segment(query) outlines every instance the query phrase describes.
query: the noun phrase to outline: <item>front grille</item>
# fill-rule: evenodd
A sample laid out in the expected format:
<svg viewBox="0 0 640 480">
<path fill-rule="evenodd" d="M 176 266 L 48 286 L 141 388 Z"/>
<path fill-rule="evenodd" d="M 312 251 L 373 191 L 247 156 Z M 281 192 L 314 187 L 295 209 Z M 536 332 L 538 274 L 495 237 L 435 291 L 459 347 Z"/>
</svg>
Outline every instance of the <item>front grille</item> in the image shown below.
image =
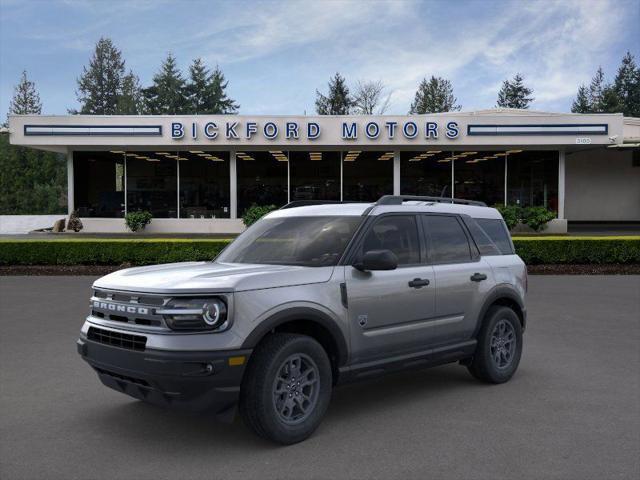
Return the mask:
<svg viewBox="0 0 640 480">
<path fill-rule="evenodd" d="M 90 301 L 91 315 L 94 317 L 121 323 L 125 323 L 143 326 L 147 328 L 169 330 L 166 325 L 162 316 L 155 313 L 158 308 L 162 308 L 169 300 L 169 297 L 137 294 L 122 292 L 117 292 L 94 289 L 94 294 Z"/>
<path fill-rule="evenodd" d="M 128 334 L 102 329 L 94 327 L 90 327 L 88 331 L 87 338 L 90 340 L 103 344 L 122 348 L 132 350 L 141 351 L 145 350 L 147 338 L 144 336 Z"/>
</svg>

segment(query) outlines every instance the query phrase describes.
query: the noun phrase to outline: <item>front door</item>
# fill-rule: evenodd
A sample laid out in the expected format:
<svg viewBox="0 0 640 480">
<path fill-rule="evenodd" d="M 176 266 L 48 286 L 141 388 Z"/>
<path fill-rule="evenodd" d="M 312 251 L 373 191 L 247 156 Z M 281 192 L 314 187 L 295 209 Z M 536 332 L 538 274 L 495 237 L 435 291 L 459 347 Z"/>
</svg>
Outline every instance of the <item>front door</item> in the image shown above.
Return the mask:
<svg viewBox="0 0 640 480">
<path fill-rule="evenodd" d="M 369 250 L 388 249 L 398 256 L 398 268 L 394 270 L 362 272 L 350 266 L 345 266 L 345 272 L 353 361 L 358 362 L 370 360 L 412 350 L 426 349 L 429 321 L 434 315 L 435 304 L 434 271 L 432 266 L 424 264 L 417 217 L 410 214 L 394 214 L 378 217 L 365 234 L 357 250 L 356 259 Z"/>
</svg>

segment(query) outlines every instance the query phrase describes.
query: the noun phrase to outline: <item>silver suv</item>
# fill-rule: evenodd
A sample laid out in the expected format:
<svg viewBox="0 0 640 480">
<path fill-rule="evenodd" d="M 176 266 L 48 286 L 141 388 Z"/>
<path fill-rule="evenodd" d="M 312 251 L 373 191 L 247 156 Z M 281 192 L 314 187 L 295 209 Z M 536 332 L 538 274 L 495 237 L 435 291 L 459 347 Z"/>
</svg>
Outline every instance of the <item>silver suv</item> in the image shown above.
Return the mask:
<svg viewBox="0 0 640 480">
<path fill-rule="evenodd" d="M 104 385 L 150 403 L 216 411 L 222 419 L 232 420 L 237 404 L 247 425 L 260 435 L 286 445 L 304 440 L 317 428 L 328 406 L 334 385 L 400 369 L 461 362 L 478 380 L 499 384 L 510 379 L 519 365 L 526 318 L 524 299 L 527 283 L 526 266 L 516 254 L 507 229 L 498 211 L 478 202 L 432 197 L 385 196 L 374 204 L 347 203 L 306 205 L 309 201 L 296 202 L 271 213 L 246 230 L 212 262 L 191 262 L 132 268 L 110 274 L 94 282 L 90 311 L 77 342 L 79 354 L 95 369 Z"/>
</svg>

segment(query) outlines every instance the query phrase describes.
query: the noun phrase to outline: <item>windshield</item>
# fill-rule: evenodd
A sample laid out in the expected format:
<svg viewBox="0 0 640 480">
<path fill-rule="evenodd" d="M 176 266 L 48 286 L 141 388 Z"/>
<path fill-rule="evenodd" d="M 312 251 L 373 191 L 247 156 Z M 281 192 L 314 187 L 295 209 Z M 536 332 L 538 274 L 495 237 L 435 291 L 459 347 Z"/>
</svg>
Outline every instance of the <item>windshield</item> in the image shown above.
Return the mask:
<svg viewBox="0 0 640 480">
<path fill-rule="evenodd" d="M 242 234 L 222 252 L 216 261 L 230 263 L 273 264 L 315 267 L 336 265 L 362 219 L 358 216 L 314 216 L 312 217 L 296 217 L 266 218 L 259 221 Z"/>
</svg>

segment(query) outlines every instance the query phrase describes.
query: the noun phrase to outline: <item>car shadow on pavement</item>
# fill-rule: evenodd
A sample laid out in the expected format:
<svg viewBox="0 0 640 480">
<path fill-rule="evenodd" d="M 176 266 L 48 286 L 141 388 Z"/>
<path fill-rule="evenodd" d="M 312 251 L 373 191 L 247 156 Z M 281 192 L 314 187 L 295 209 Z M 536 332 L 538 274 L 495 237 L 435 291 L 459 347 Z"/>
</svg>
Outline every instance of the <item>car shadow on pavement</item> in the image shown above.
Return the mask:
<svg viewBox="0 0 640 480">
<path fill-rule="evenodd" d="M 137 444 L 136 448 L 155 450 L 166 448 L 166 442 L 169 437 L 175 450 L 188 449 L 193 453 L 200 449 L 205 453 L 213 449 L 254 451 L 280 447 L 258 437 L 245 427 L 238 414 L 232 424 L 221 423 L 213 414 L 192 414 L 160 407 L 133 400 L 106 408 L 102 405 L 93 407 L 85 420 L 92 428 L 106 435 Z M 428 410 L 430 402 L 444 394 L 454 394 L 460 389 L 487 388 L 471 377 L 462 366 L 450 366 L 425 370 L 405 371 L 373 379 L 348 384 L 335 389 L 328 412 L 316 435 L 321 435 L 329 429 L 339 428 L 342 422 L 369 416 L 373 419 L 380 415 L 389 415 L 396 411 L 402 411 L 406 405 L 421 401 L 421 407 Z"/>
</svg>

